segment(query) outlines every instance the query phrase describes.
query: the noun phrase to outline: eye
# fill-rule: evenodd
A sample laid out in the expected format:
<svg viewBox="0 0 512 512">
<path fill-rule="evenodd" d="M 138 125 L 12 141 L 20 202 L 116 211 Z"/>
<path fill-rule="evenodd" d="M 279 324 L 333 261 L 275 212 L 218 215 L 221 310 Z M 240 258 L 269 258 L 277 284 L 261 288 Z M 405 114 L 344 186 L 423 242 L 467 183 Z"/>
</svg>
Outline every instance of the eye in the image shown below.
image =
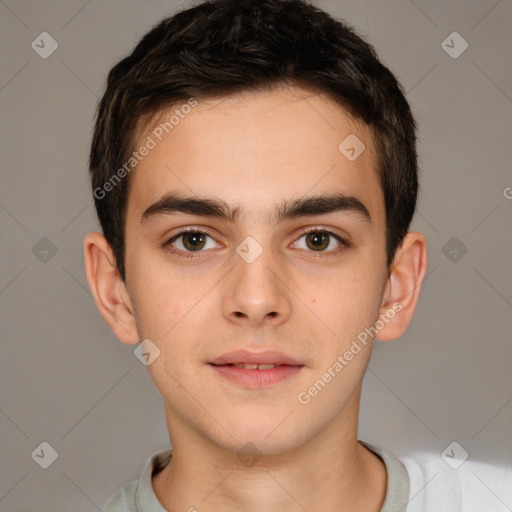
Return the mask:
<svg viewBox="0 0 512 512">
<path fill-rule="evenodd" d="M 313 228 L 315 229 L 310 229 L 302 233 L 302 236 L 293 244 L 299 248 L 314 252 L 324 253 L 325 252 L 339 252 L 335 250 L 340 247 L 342 249 L 349 246 L 348 242 L 347 242 L 337 234 L 331 231 L 321 228 Z M 300 244 L 301 239 L 304 239 L 304 243 L 301 248 Z"/>
<path fill-rule="evenodd" d="M 211 235 L 203 229 L 193 228 L 189 228 L 178 233 L 163 244 L 163 247 L 177 257 L 190 258 L 200 257 L 200 253 L 206 250 L 216 248 L 217 244 Z M 294 242 L 293 246 L 311 253 L 319 253 L 318 257 L 324 256 L 324 253 L 338 253 L 351 245 L 339 235 L 331 231 L 324 228 L 312 228 L 303 232 L 301 236 Z M 300 241 L 304 239 L 305 244 Z"/>
<path fill-rule="evenodd" d="M 183 253 L 203 252 L 203 249 L 208 249 L 215 248 L 217 245 L 213 239 L 207 232 L 196 229 L 187 229 L 175 235 L 164 244 L 171 252 L 179 256 L 184 256 Z M 212 242 L 208 245 L 208 238 Z M 187 255 L 186 257 L 195 257 Z"/>
</svg>

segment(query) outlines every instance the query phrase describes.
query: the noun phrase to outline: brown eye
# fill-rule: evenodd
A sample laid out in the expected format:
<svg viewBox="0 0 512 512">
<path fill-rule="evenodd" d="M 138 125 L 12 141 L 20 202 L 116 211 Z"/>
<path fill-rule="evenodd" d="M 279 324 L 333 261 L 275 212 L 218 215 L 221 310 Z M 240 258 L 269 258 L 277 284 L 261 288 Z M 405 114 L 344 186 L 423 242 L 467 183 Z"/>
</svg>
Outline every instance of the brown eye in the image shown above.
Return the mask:
<svg viewBox="0 0 512 512">
<path fill-rule="evenodd" d="M 306 242 L 309 248 L 313 250 L 322 250 L 326 249 L 329 245 L 329 235 L 325 233 L 321 232 L 315 232 L 306 234 Z"/>
<path fill-rule="evenodd" d="M 193 251 L 202 249 L 206 243 L 204 233 L 187 233 L 189 234 L 182 235 L 183 239 L 183 246 L 188 250 Z"/>
<path fill-rule="evenodd" d="M 300 249 L 304 249 L 309 252 L 326 253 L 337 252 L 349 246 L 349 244 L 337 234 L 327 230 L 319 228 L 303 232 L 302 236 L 293 244 Z M 305 243 L 301 242 L 304 238 Z"/>
<path fill-rule="evenodd" d="M 165 245 L 171 252 L 182 253 L 204 252 L 203 249 L 208 249 L 215 248 L 216 244 L 212 237 L 207 232 L 196 230 L 187 230 L 179 233 L 170 239 Z"/>
</svg>

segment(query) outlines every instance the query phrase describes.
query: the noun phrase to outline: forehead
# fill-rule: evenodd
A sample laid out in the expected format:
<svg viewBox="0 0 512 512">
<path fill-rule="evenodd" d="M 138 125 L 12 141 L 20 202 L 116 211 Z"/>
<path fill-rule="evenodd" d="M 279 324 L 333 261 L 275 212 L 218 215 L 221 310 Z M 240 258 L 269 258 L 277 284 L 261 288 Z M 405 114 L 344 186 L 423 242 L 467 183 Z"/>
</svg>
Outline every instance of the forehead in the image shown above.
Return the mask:
<svg viewBox="0 0 512 512">
<path fill-rule="evenodd" d="M 356 197 L 370 210 L 373 219 L 384 216 L 383 196 L 377 174 L 375 151 L 370 129 L 354 120 L 339 106 L 324 96 L 298 88 L 282 87 L 269 92 L 244 93 L 217 99 L 198 101 L 195 107 L 182 109 L 178 106 L 164 112 L 143 130 L 135 146 L 135 150 L 145 145 L 152 147 L 140 160 L 131 175 L 127 221 L 140 223 L 143 212 L 169 191 L 177 191 L 187 196 L 215 197 L 240 210 L 239 221 L 255 218 L 267 218 L 270 209 L 284 200 L 311 195 L 330 195 L 338 193 Z"/>
</svg>

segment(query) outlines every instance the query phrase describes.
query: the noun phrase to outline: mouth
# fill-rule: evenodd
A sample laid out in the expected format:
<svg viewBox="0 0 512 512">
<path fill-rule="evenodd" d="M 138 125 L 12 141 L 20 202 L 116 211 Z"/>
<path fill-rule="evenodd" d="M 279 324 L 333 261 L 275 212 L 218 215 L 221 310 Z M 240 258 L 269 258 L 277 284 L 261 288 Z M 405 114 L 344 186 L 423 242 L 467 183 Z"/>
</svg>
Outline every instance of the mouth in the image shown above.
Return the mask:
<svg viewBox="0 0 512 512">
<path fill-rule="evenodd" d="M 232 384 L 250 389 L 254 389 L 271 387 L 297 376 L 305 366 L 305 365 L 281 354 L 268 352 L 266 353 L 246 355 L 242 358 L 234 353 L 228 354 L 219 358 L 213 362 L 208 363 L 218 376 Z M 240 357 L 240 359 L 232 359 L 236 357 Z M 274 358 L 274 363 L 270 358 Z"/>
<path fill-rule="evenodd" d="M 234 366 L 239 368 L 267 370 L 279 366 L 305 366 L 302 362 L 298 361 L 291 357 L 280 352 L 267 350 L 263 352 L 254 352 L 246 350 L 235 350 L 224 354 L 211 361 L 210 364 L 218 366 L 229 365 Z"/>
<path fill-rule="evenodd" d="M 283 366 L 290 366 L 292 365 L 280 364 L 248 363 L 230 363 L 223 365 L 213 365 L 216 366 L 228 366 L 240 369 L 251 370 L 259 370 L 264 371 L 272 369 Z"/>
<path fill-rule="evenodd" d="M 210 362 L 209 366 L 213 369 L 216 375 L 226 382 L 248 389 L 257 389 L 274 387 L 299 375 L 305 366 L 302 362 L 275 350 L 267 350 L 263 352 L 254 352 L 242 349 L 228 352 Z"/>
</svg>

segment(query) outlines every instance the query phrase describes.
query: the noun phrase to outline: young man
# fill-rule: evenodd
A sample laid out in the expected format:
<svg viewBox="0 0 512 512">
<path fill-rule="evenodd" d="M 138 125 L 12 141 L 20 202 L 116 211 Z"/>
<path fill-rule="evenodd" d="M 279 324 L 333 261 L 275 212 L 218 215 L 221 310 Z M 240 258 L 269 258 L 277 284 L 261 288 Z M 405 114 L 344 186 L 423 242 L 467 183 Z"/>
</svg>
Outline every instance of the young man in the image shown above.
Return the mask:
<svg viewBox="0 0 512 512">
<path fill-rule="evenodd" d="M 202 3 L 161 22 L 142 39 L 132 53 L 111 70 L 106 91 L 99 106 L 90 159 L 93 194 L 103 233 L 90 233 L 85 240 L 86 275 L 100 312 L 120 340 L 130 346 L 142 342 L 140 353 L 164 402 L 172 450 L 152 454 L 139 481 L 130 483 L 110 499 L 104 511 L 324 511 L 381 512 L 426 510 L 429 497 L 412 495 L 428 478 L 412 460 L 402 460 L 356 437 L 362 380 L 371 355 L 373 339 L 392 340 L 402 335 L 411 321 L 426 269 L 426 240 L 421 233 L 407 231 L 415 210 L 418 187 L 414 117 L 393 74 L 379 62 L 374 50 L 347 26 L 301 0 L 221 0 Z M 445 499 L 432 501 L 435 512 L 460 509 L 460 499 L 452 475 L 443 490 L 455 493 L 455 508 Z"/>
</svg>

